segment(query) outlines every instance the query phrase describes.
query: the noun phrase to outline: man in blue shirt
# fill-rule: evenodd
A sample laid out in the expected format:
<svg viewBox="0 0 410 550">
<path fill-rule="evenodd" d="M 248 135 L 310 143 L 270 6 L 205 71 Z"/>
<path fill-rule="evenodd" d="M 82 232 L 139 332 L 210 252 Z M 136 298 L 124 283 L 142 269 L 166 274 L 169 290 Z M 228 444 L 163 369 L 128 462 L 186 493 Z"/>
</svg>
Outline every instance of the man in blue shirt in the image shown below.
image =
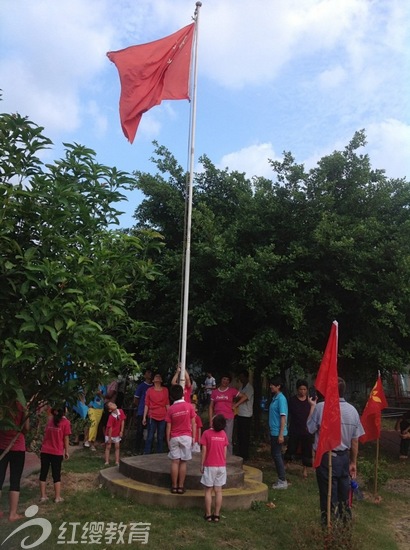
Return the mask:
<svg viewBox="0 0 410 550">
<path fill-rule="evenodd" d="M 271 438 L 271 455 L 274 461 L 278 477 L 278 481 L 272 485 L 272 489 L 287 489 L 288 485 L 286 478 L 285 467 L 282 449 L 287 433 L 288 402 L 282 391 L 284 383 L 280 378 L 276 377 L 270 381 L 270 389 L 272 393 L 272 400 L 269 409 L 269 426 Z"/>
</svg>

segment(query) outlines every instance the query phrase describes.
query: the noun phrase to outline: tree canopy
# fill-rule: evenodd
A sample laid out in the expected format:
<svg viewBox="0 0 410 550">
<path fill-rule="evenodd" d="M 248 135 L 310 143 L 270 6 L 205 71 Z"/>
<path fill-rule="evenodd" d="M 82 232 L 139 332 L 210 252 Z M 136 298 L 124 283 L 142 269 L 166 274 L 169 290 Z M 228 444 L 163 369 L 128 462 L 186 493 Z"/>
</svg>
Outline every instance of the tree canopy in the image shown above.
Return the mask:
<svg viewBox="0 0 410 550">
<path fill-rule="evenodd" d="M 194 177 L 188 349 L 187 361 L 218 373 L 245 367 L 269 373 L 284 373 L 290 368 L 296 373 L 316 371 L 325 347 L 332 320 L 339 321 L 339 373 L 353 373 L 358 380 L 373 379 L 377 370 L 388 372 L 401 369 L 410 362 L 410 299 L 410 187 L 405 179 L 389 179 L 382 170 L 373 170 L 368 156 L 359 152 L 366 143 L 365 132 L 359 130 L 345 148 L 324 157 L 310 171 L 296 163 L 291 153 L 285 152 L 281 161 L 271 161 L 273 180 L 257 177 L 250 181 L 242 173 L 217 169 L 205 155 L 200 160 L 204 169 Z M 161 273 L 138 308 L 140 316 L 155 327 L 150 343 L 142 352 L 141 360 L 162 365 L 177 353 L 183 231 L 183 218 L 187 176 L 167 149 L 156 146 L 157 175 L 136 172 L 137 185 L 146 197 L 135 211 L 136 228 L 153 228 L 164 235 L 165 249 L 160 259 Z"/>
<path fill-rule="evenodd" d="M 0 404 L 17 399 L 52 400 L 69 397 L 70 385 L 94 384 L 126 367 L 131 370 L 137 367 L 134 355 L 144 332 L 144 323 L 130 316 L 126 306 L 127 295 L 137 296 L 142 281 L 152 279 L 156 272 L 150 253 L 160 247 L 160 238 L 154 230 L 131 235 L 113 228 L 120 213 L 114 206 L 124 198 L 123 191 L 132 186 L 134 179 L 130 174 L 97 163 L 94 151 L 77 144 L 65 144 L 65 157 L 45 166 L 40 158 L 43 150 L 52 146 L 51 141 L 43 135 L 43 129 L 20 115 L 1 114 L 0 122 Z"/>
</svg>

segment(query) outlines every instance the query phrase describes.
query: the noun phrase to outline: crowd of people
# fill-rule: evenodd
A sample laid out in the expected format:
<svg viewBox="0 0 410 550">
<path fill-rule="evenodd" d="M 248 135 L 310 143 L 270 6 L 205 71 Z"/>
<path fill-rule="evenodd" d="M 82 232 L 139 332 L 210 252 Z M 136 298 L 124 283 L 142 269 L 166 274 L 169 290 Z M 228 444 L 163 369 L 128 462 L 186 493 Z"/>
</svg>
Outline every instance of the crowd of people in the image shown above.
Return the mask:
<svg viewBox="0 0 410 550">
<path fill-rule="evenodd" d="M 167 447 L 170 463 L 171 494 L 184 494 L 187 462 L 192 459 L 192 453 L 200 453 L 201 482 L 204 487 L 205 517 L 206 522 L 219 522 L 222 503 L 222 488 L 227 480 L 226 458 L 234 452 L 245 461 L 249 460 L 252 419 L 254 412 L 254 390 L 247 371 L 239 372 L 234 386 L 230 373 L 221 374 L 218 385 L 211 372 L 207 372 L 201 384 L 197 384 L 187 371 L 181 380 L 181 368 L 178 364 L 168 386 L 164 384 L 161 374 L 148 369 L 143 372 L 141 382 L 136 386 L 131 407 L 127 408 L 128 422 L 135 422 L 135 438 L 132 446 L 133 454 L 163 453 Z M 271 395 L 268 411 L 268 424 L 272 460 L 278 477 L 272 486 L 274 490 L 289 488 L 286 473 L 288 463 L 301 459 L 303 477 L 307 478 L 317 444 L 323 412 L 323 402 L 309 392 L 308 382 L 302 378 L 296 382 L 296 393 L 289 398 L 285 395 L 283 382 L 278 376 L 269 381 Z M 118 379 L 106 384 L 99 384 L 89 399 L 81 392 L 73 409 L 79 417 L 88 419 L 88 426 L 84 434 L 84 447 L 95 452 L 97 441 L 103 443 L 105 465 L 109 466 L 112 446 L 115 465 L 119 466 L 121 442 L 124 438 L 127 416 L 122 407 L 125 389 L 121 390 Z M 350 480 L 356 477 L 357 469 L 358 439 L 364 432 L 357 410 L 344 399 L 346 384 L 339 377 L 339 389 L 342 439 L 340 445 L 332 450 L 332 514 L 347 519 L 351 514 L 349 498 Z M 50 468 L 53 482 L 55 503 L 62 502 L 61 489 L 61 470 L 63 459 L 68 460 L 71 425 L 65 404 L 59 407 L 49 407 L 40 453 L 41 469 L 39 478 L 40 502 L 49 500 L 47 493 L 47 479 Z M 11 429 L 0 431 L 0 476 L 0 492 L 3 485 L 7 468 L 10 467 L 9 520 L 14 521 L 21 518 L 17 511 L 25 453 L 25 434 L 29 429 L 29 421 L 24 407 L 18 403 L 9 410 L 10 419 L 20 430 Z M 316 469 L 322 521 L 327 522 L 327 499 L 329 472 L 328 456 L 324 454 L 321 463 Z M 400 459 L 408 458 L 410 435 L 410 412 L 396 422 L 396 429 L 400 434 Z M 200 412 L 200 394 L 208 409 Z M 212 511 L 212 492 L 216 494 Z M 234 425 L 236 435 L 234 447 Z"/>
</svg>

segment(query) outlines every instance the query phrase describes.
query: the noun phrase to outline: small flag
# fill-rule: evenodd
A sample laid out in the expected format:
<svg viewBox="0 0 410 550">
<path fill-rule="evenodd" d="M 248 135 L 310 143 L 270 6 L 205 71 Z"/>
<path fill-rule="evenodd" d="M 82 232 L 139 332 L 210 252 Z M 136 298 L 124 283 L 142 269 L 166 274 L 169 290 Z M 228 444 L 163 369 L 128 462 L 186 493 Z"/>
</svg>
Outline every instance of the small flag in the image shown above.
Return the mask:
<svg viewBox="0 0 410 550">
<path fill-rule="evenodd" d="M 365 408 L 361 417 L 361 422 L 365 432 L 358 440 L 362 443 L 379 439 L 381 430 L 381 411 L 389 405 L 386 399 L 380 375 L 379 376 L 372 390 Z"/>
<path fill-rule="evenodd" d="M 324 406 L 314 464 L 315 468 L 319 466 L 321 462 L 322 456 L 325 452 L 330 451 L 340 445 L 341 441 L 341 421 L 339 397 L 338 384 L 337 361 L 338 345 L 338 324 L 335 320 L 332 325 L 330 335 L 315 383 L 315 387 L 324 397 Z"/>
<path fill-rule="evenodd" d="M 194 22 L 173 34 L 161 39 L 148 43 L 129 47 L 122 50 L 107 53 L 108 58 L 116 65 L 119 75 L 121 84 L 120 107 L 120 116 L 122 128 L 125 136 L 132 144 L 143 113 L 147 111 L 154 106 L 159 104 L 165 99 L 189 99 L 189 83 L 192 47 L 195 24 Z"/>
</svg>

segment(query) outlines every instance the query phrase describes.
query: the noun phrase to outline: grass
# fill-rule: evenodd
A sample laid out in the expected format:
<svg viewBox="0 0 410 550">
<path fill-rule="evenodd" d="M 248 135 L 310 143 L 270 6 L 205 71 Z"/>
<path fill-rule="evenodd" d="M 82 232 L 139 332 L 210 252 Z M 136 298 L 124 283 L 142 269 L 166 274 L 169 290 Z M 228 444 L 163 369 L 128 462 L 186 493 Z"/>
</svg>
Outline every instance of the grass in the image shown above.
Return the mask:
<svg viewBox="0 0 410 550">
<path fill-rule="evenodd" d="M 64 465 L 62 480 L 64 502 L 58 505 L 51 501 L 41 505 L 36 517 L 48 519 L 52 526 L 52 535 L 37 547 L 41 550 L 49 550 L 66 546 L 98 549 L 147 547 L 162 550 L 180 549 L 205 550 L 217 549 L 254 550 L 264 549 L 277 550 L 331 549 L 362 550 L 403 550 L 407 547 L 410 466 L 407 460 L 399 462 L 396 450 L 382 449 L 381 456 L 385 460 L 390 480 L 378 490 L 383 502 L 376 506 L 370 491 L 365 500 L 354 502 L 354 519 L 351 530 L 341 529 L 334 532 L 335 540 L 326 540 L 326 533 L 319 526 L 319 500 L 317 487 L 313 471 L 307 480 L 303 480 L 299 464 L 288 467 L 287 476 L 291 485 L 287 491 L 269 491 L 269 500 L 274 506 L 269 507 L 263 502 L 255 502 L 250 511 L 224 511 L 220 524 L 206 523 L 202 518 L 203 511 L 199 509 L 184 510 L 142 506 L 112 495 L 106 490 L 98 485 L 97 474 L 103 463 L 103 454 L 101 449 L 95 453 L 79 448 Z M 62 523 L 79 522 L 77 540 L 81 541 L 81 529 L 91 522 L 124 524 L 126 528 L 124 543 L 92 544 L 86 536 L 82 544 L 67 544 L 71 534 L 71 530 L 65 535 L 65 544 L 59 544 L 57 539 Z M 269 487 L 276 478 L 267 447 L 262 445 L 252 464 L 263 471 L 264 481 Z M 24 480 L 20 502 L 21 511 L 38 502 L 37 473 Z M 128 545 L 129 525 L 136 522 L 151 523 L 148 544 L 143 545 L 141 538 Z M 40 528 L 30 527 L 25 534 L 17 534 L 1 547 L 7 550 L 20 549 L 23 536 L 29 536 L 26 544 L 32 544 L 41 534 Z M 374 460 L 375 446 L 371 443 L 360 448 L 360 456 L 367 461 Z M 17 525 L 11 525 L 3 519 L 0 523 L 0 545 Z M 48 489 L 50 497 L 53 489 L 50 482 Z"/>
</svg>

